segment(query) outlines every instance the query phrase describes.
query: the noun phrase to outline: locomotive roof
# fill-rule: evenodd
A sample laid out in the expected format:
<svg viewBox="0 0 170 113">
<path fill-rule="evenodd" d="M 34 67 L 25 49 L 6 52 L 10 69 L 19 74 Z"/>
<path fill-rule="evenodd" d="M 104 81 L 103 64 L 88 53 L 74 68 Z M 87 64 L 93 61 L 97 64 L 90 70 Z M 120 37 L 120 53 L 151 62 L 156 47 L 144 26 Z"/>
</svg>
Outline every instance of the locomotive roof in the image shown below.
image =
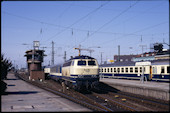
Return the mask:
<svg viewBox="0 0 170 113">
<path fill-rule="evenodd" d="M 70 60 L 77 59 L 93 59 L 95 58 L 88 56 L 82 55 L 80 56 L 75 56 L 75 57 L 70 59 Z"/>
</svg>

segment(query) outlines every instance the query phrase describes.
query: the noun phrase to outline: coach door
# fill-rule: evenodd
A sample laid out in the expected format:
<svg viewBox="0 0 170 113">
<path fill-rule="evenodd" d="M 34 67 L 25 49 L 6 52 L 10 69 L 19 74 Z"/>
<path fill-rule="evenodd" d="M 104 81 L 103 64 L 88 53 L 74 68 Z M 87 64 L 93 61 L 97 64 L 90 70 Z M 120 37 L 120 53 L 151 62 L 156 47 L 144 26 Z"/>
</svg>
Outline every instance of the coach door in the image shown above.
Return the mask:
<svg viewBox="0 0 170 113">
<path fill-rule="evenodd" d="M 153 75 L 151 74 L 153 74 L 152 71 L 152 66 L 150 66 L 150 75 L 149 79 L 151 80 Z"/>
</svg>

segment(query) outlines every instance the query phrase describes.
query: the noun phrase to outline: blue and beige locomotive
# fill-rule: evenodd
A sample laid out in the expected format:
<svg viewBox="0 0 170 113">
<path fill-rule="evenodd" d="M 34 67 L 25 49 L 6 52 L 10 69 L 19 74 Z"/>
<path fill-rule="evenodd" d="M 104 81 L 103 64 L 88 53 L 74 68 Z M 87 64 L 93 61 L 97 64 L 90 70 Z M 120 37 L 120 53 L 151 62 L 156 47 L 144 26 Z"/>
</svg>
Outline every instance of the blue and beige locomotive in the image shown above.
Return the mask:
<svg viewBox="0 0 170 113">
<path fill-rule="evenodd" d="M 44 70 L 45 73 L 48 73 L 48 76 L 56 80 L 58 80 L 64 82 L 66 85 L 75 89 L 90 89 L 96 87 L 99 81 L 99 67 L 98 63 L 96 59 L 88 56 L 80 55 L 82 56 L 77 56 L 67 61 L 62 65 L 58 65 L 49 67 L 46 67 Z"/>
</svg>

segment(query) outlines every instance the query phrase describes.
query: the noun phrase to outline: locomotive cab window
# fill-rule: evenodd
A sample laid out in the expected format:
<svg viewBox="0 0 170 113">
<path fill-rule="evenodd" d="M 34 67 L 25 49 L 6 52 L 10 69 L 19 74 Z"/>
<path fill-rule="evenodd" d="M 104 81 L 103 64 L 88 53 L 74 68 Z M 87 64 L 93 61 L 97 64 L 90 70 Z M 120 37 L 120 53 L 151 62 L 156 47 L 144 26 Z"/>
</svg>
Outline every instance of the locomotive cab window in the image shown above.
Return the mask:
<svg viewBox="0 0 170 113">
<path fill-rule="evenodd" d="M 86 65 L 86 61 L 78 61 L 78 66 L 85 66 Z"/>
<path fill-rule="evenodd" d="M 88 61 L 88 65 L 91 66 L 96 66 L 96 62 L 94 61 Z"/>
</svg>

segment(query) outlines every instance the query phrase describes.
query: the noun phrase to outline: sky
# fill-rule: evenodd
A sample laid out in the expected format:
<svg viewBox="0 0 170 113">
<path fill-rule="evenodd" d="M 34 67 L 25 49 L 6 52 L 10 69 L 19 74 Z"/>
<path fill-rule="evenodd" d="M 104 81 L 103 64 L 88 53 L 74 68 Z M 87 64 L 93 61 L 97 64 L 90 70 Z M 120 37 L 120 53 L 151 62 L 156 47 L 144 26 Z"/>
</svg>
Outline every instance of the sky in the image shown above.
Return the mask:
<svg viewBox="0 0 170 113">
<path fill-rule="evenodd" d="M 101 53 L 102 55 L 102 61 L 112 60 L 115 57 L 113 56 L 118 54 L 118 45 L 120 45 L 120 55 L 138 54 L 142 54 L 142 46 L 144 46 L 143 52 L 150 52 L 150 44 L 156 43 L 160 43 L 164 42 L 169 44 L 169 0 L 152 0 L 148 1 L 144 0 L 137 0 L 109 1 L 106 0 L 102 1 L 5 1 L 1 2 L 1 54 L 4 54 L 4 56 L 12 61 L 15 66 L 18 65 L 18 68 L 26 67 L 26 57 L 24 57 L 26 51 L 32 49 L 33 49 L 33 41 L 40 41 L 40 49 L 44 49 L 47 56 L 44 59 L 43 65 L 47 65 L 51 63 L 52 47 L 52 40 L 54 43 L 54 64 L 62 64 L 64 61 L 64 51 L 67 54 L 66 59 L 70 59 L 70 56 L 78 56 L 78 51 L 74 49 L 80 45 L 83 50 L 81 52 L 82 55 L 90 55 L 90 52 L 86 50 L 94 50 L 91 54 L 92 57 L 96 58 L 99 63 L 101 62 Z M 169 48 L 165 43 L 164 48 L 167 49 Z"/>
</svg>

